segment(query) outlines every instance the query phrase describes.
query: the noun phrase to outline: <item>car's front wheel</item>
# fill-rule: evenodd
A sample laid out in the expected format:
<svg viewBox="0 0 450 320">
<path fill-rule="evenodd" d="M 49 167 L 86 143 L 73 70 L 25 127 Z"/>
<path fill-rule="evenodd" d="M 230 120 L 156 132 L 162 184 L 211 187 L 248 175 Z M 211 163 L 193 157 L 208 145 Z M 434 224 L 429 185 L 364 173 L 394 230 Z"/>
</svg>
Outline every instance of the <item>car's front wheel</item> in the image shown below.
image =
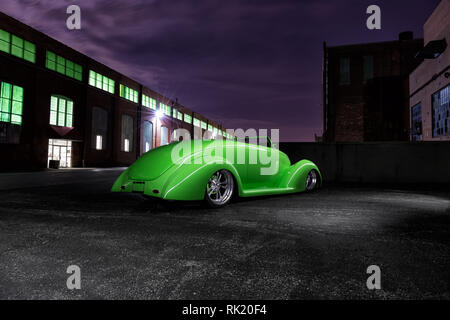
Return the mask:
<svg viewBox="0 0 450 320">
<path fill-rule="evenodd" d="M 205 199 L 208 204 L 213 207 L 220 207 L 225 205 L 229 203 L 233 197 L 234 189 L 234 179 L 232 174 L 227 170 L 219 170 L 212 175 L 208 181 L 206 187 L 205 195 Z"/>
</svg>

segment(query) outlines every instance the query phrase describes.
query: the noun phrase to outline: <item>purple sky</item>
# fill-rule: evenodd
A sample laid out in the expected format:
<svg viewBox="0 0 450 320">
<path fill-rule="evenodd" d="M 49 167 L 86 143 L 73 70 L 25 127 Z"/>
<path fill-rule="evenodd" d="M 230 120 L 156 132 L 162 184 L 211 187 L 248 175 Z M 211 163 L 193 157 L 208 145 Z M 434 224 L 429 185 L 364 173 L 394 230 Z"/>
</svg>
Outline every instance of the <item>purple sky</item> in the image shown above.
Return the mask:
<svg viewBox="0 0 450 320">
<path fill-rule="evenodd" d="M 321 93 L 322 41 L 334 45 L 391 40 L 397 39 L 398 32 L 412 30 L 417 38 L 423 36 L 422 25 L 440 0 L 358 0 L 225 0 L 131 0 L 125 1 L 103 0 L 72 1 L 52 0 L 0 0 L 0 10 L 171 98 L 178 97 L 180 103 L 230 128 L 280 128 L 281 141 L 313 141 L 314 133 L 321 134 L 322 120 Z M 66 29 L 66 7 L 71 4 L 78 4 L 82 11 L 82 31 L 70 31 Z M 382 31 L 369 31 L 366 27 L 366 8 L 372 4 L 380 5 L 382 12 Z"/>
</svg>

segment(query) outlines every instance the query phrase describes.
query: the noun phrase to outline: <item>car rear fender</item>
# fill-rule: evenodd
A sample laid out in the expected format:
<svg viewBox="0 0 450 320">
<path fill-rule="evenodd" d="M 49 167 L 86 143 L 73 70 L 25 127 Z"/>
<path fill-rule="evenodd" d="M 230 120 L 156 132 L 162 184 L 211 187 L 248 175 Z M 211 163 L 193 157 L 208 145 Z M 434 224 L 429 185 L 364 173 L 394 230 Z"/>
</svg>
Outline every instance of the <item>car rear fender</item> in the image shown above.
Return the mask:
<svg viewBox="0 0 450 320">
<path fill-rule="evenodd" d="M 241 193 L 242 187 L 242 181 L 235 167 L 225 159 L 220 162 L 216 159 L 209 162 L 196 164 L 195 162 L 181 165 L 173 171 L 168 178 L 162 189 L 162 198 L 170 200 L 203 200 L 205 192 L 206 185 L 209 179 L 216 171 L 224 169 L 230 171 L 234 177 L 238 187 L 239 193 Z"/>
</svg>

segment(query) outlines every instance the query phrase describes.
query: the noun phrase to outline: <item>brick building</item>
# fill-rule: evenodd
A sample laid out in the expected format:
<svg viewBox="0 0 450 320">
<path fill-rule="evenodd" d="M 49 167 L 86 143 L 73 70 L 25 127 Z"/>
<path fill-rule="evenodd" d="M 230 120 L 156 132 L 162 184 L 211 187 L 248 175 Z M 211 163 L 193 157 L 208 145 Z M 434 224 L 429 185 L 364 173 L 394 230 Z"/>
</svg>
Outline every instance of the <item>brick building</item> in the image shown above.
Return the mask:
<svg viewBox="0 0 450 320">
<path fill-rule="evenodd" d="M 408 74 L 421 62 L 415 58 L 415 54 L 423 47 L 423 39 L 413 39 L 412 32 L 404 32 L 399 35 L 399 40 L 395 41 L 329 47 L 324 43 L 323 78 L 323 142 L 399 141 L 408 140 L 409 124 Z"/>
<path fill-rule="evenodd" d="M 127 165 L 133 162 L 143 153 L 151 149 L 171 142 L 171 138 L 176 137 L 178 128 L 184 128 L 190 131 L 193 137 L 195 126 L 202 128 L 202 134 L 209 129 L 212 135 L 226 135 L 225 129 L 217 123 L 206 118 L 162 95 L 28 26 L 0 12 L 0 170 L 35 168 L 46 168 L 51 162 L 58 161 L 62 167 Z"/>
<path fill-rule="evenodd" d="M 410 137 L 412 141 L 431 141 L 450 140 L 450 51 L 447 46 L 450 39 L 450 1 L 442 0 L 426 21 L 424 25 L 424 39 L 425 47 L 417 53 L 417 57 L 425 60 L 411 73 L 409 78 L 410 92 Z"/>
</svg>

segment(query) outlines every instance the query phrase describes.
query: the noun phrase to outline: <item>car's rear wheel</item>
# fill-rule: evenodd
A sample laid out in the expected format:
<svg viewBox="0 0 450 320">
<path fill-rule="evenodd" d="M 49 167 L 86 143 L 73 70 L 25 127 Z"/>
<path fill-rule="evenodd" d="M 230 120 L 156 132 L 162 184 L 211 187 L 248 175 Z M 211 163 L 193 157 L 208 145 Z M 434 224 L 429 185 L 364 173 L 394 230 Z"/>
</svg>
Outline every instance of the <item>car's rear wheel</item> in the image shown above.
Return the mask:
<svg viewBox="0 0 450 320">
<path fill-rule="evenodd" d="M 205 199 L 208 204 L 213 207 L 220 207 L 225 205 L 229 203 L 233 197 L 234 189 L 234 178 L 232 174 L 227 170 L 219 170 L 212 175 L 208 181 L 206 187 L 205 195 Z"/>
<path fill-rule="evenodd" d="M 316 170 L 311 170 L 308 174 L 306 180 L 306 191 L 311 191 L 315 189 L 319 186 L 319 179 L 320 179 Z"/>
</svg>

